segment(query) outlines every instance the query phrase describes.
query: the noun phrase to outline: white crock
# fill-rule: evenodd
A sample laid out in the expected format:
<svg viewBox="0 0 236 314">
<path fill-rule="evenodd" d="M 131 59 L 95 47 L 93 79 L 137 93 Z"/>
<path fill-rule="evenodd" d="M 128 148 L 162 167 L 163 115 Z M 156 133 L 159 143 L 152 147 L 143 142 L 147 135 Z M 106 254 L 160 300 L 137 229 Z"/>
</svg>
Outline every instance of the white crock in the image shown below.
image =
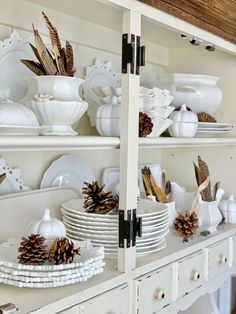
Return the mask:
<svg viewBox="0 0 236 314">
<path fill-rule="evenodd" d="M 170 74 L 164 74 L 159 76 L 159 85 L 161 88 L 165 88 L 169 90 L 174 97 L 172 104 L 176 107 L 181 106 L 184 102 L 189 107 L 196 113 L 203 112 L 207 112 L 210 114 L 214 113 L 219 106 L 222 100 L 222 92 L 221 88 L 217 84 L 219 78 L 214 76 L 205 75 L 189 74 L 185 74 L 174 73 Z"/>
<path fill-rule="evenodd" d="M 79 88 L 84 80 L 78 78 L 66 76 L 34 76 L 30 77 L 24 77 L 28 85 L 28 90 L 26 96 L 21 100 L 26 106 L 31 106 L 31 100 L 33 100 L 36 94 L 41 94 L 48 95 L 52 96 L 55 100 L 66 101 L 82 101 L 82 100 L 79 94 Z"/>
</svg>

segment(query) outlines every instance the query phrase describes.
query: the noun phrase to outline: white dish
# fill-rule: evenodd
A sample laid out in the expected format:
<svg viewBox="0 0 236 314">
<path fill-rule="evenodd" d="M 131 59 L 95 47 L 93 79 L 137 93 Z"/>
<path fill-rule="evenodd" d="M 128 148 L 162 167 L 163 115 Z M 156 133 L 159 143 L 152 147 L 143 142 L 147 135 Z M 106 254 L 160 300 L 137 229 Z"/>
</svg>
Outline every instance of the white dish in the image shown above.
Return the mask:
<svg viewBox="0 0 236 314">
<path fill-rule="evenodd" d="M 28 41 L 24 39 L 15 31 L 14 31 L 9 39 L 7 39 L 3 42 L 0 42 L 0 69 L 1 67 L 0 76 L 0 80 L 1 84 L 0 91 L 0 99 L 4 99 L 8 98 L 14 101 L 18 101 L 24 97 L 27 91 L 27 84 L 22 78 L 26 76 L 32 75 L 32 73 L 25 65 L 21 63 L 20 59 L 34 59 L 33 53 L 30 46 Z"/>
<path fill-rule="evenodd" d="M 14 242 L 6 242 L 0 245 L 0 266 L 3 266 L 17 270 L 38 271 L 58 271 L 70 269 L 74 269 L 79 267 L 83 267 L 91 263 L 102 260 L 104 257 L 104 247 L 96 247 L 95 249 L 89 241 L 75 242 L 75 247 L 80 247 L 80 255 L 75 255 L 73 263 L 69 264 L 65 264 L 57 265 L 47 264 L 35 266 L 31 265 L 26 265 L 18 263 L 17 255 L 19 255 L 18 248 L 22 240 L 18 239 Z"/>
<path fill-rule="evenodd" d="M 214 76 L 206 75 L 195 74 L 177 73 L 171 73 L 167 74 L 163 74 L 159 75 L 159 81 L 158 83 L 159 87 L 168 89 L 174 97 L 173 104 L 176 108 L 183 104 L 187 104 L 195 113 L 203 112 L 207 112 L 211 114 L 215 112 L 222 100 L 222 91 L 218 84 L 219 78 Z"/>
<path fill-rule="evenodd" d="M 167 245 L 165 240 L 163 239 L 161 243 L 151 248 L 143 249 L 141 252 L 137 250 L 137 256 L 141 256 L 146 254 L 153 253 L 165 248 L 166 246 Z M 117 258 L 117 253 L 106 253 L 106 257 L 111 258 Z"/>
<path fill-rule="evenodd" d="M 0 157 L 0 175 L 5 173 L 6 174 L 6 178 L 1 182 L 0 187 L 0 195 L 3 194 L 7 194 L 17 192 L 29 191 L 31 189 L 27 186 L 26 186 L 21 178 L 21 170 L 17 168 L 12 168 L 10 165 L 6 164 L 6 162 L 4 158 Z"/>
<path fill-rule="evenodd" d="M 0 283 L 16 286 L 22 288 L 22 287 L 33 288 L 52 288 L 64 286 L 78 283 L 84 281 L 86 281 L 94 275 L 96 275 L 103 272 L 104 269 L 103 268 L 99 268 L 89 274 L 90 275 L 81 276 L 77 278 L 72 279 L 64 280 L 53 282 L 43 282 L 37 283 L 31 282 L 27 282 L 5 278 L 0 278 Z"/>
<path fill-rule="evenodd" d="M 42 129 L 41 127 L 33 126 L 18 126 L 0 125 L 0 136 L 39 136 Z"/>
<path fill-rule="evenodd" d="M 75 232 L 77 232 L 76 231 L 85 233 L 89 236 L 90 235 L 94 235 L 98 236 L 102 235 L 114 236 L 118 236 L 118 228 L 116 229 L 105 230 L 103 227 L 99 228 L 97 226 L 96 230 L 93 226 L 93 229 L 86 226 L 82 226 L 80 225 L 74 224 L 69 221 L 64 217 L 63 216 L 63 221 L 66 227 L 69 229 L 69 228 Z M 165 220 L 155 225 L 149 226 L 144 226 L 142 227 L 142 231 L 143 235 L 146 235 L 148 233 L 153 232 L 157 232 L 160 230 L 161 230 L 168 225 L 168 220 Z"/>
<path fill-rule="evenodd" d="M 204 122 L 198 122 L 198 127 L 201 128 L 207 129 L 214 128 L 214 129 L 217 128 L 233 128 L 234 126 L 230 124 L 224 123 L 217 123 L 219 122 L 214 123 L 206 122 L 208 123 Z"/>
<path fill-rule="evenodd" d="M 143 107 L 144 108 L 139 108 L 139 111 L 146 113 L 149 117 L 153 119 L 156 118 L 161 118 L 165 119 L 172 113 L 175 108 L 176 107 L 171 106 L 165 107 L 160 107 L 158 106 L 152 109 L 150 109 Z"/>
<path fill-rule="evenodd" d="M 70 155 L 64 155 L 53 162 L 44 174 L 40 187 L 43 188 L 55 186 L 68 186 L 73 187 L 82 192 L 82 188 L 85 182 L 91 182 L 96 180 L 95 176 L 90 167 L 86 163 L 76 156 Z"/>
<path fill-rule="evenodd" d="M 97 98 L 97 93 L 96 95 L 95 91 L 98 86 L 99 88 L 104 87 L 110 86 L 115 88 L 120 87 L 121 83 L 121 74 L 113 71 L 111 62 L 102 63 L 99 59 L 96 59 L 95 64 L 88 67 L 87 66 L 85 80 L 82 85 L 83 93 L 84 100 L 89 104 L 87 112 L 89 117 L 91 126 L 96 126 L 96 112 L 99 107 L 98 103 L 94 100 Z"/>
<path fill-rule="evenodd" d="M 196 137 L 216 137 L 229 132 L 232 130 L 197 130 L 197 132 L 195 136 Z"/>
<path fill-rule="evenodd" d="M 62 208 L 62 213 L 64 218 L 70 223 L 82 228 L 85 227 L 91 228 L 95 230 L 117 230 L 118 228 L 118 220 L 113 222 L 114 221 L 105 222 L 93 218 L 90 221 L 87 217 L 83 217 L 79 215 L 73 214 L 69 212 L 68 212 Z M 155 226 L 158 224 L 164 223 L 164 222 L 168 221 L 168 212 L 164 213 L 162 214 L 164 215 L 157 215 L 159 216 L 155 219 L 145 220 L 144 219 L 143 217 L 143 227 L 146 227 Z"/>
<path fill-rule="evenodd" d="M 13 102 L 9 100 L 5 100 L 0 102 L 0 125 L 15 126 L 39 127 L 39 122 L 37 117 L 33 110 L 27 107 L 20 103 Z"/>
<path fill-rule="evenodd" d="M 152 218 L 156 217 L 161 214 L 168 212 L 168 208 L 164 204 L 151 201 L 147 199 L 141 199 L 138 205 L 137 210 L 137 216 L 140 217 L 152 217 Z M 65 208 L 69 211 L 76 213 L 82 216 L 89 217 L 98 218 L 101 216 L 100 214 L 88 213 L 86 211 L 83 207 L 84 201 L 84 199 L 74 199 L 69 201 L 62 204 L 62 206 L 65 210 Z M 111 212 L 106 215 L 102 215 L 103 217 L 106 216 L 107 219 L 116 220 L 118 220 L 118 214 L 116 213 Z"/>
</svg>

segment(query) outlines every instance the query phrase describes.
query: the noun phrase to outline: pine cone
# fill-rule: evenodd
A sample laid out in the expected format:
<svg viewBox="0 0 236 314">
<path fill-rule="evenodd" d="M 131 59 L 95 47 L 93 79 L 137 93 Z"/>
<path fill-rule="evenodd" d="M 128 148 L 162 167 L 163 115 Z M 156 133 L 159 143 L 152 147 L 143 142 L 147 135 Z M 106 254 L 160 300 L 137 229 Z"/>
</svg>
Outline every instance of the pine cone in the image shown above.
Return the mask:
<svg viewBox="0 0 236 314">
<path fill-rule="evenodd" d="M 153 126 L 152 119 L 146 114 L 142 112 L 139 112 L 139 137 L 145 137 L 151 133 L 153 128 Z"/>
<path fill-rule="evenodd" d="M 198 121 L 201 122 L 216 123 L 217 121 L 213 116 L 208 113 L 204 112 L 201 112 L 197 114 L 198 118 Z"/>
<path fill-rule="evenodd" d="M 173 225 L 175 230 L 180 234 L 185 237 L 190 237 L 194 234 L 196 233 L 198 226 L 198 217 L 194 211 L 192 214 L 191 214 L 187 212 L 183 214 L 180 214 L 175 220 Z"/>
<path fill-rule="evenodd" d="M 57 265 L 61 264 L 65 264 L 72 263 L 75 255 L 79 254 L 80 250 L 80 248 L 75 249 L 72 241 L 66 237 L 61 237 L 63 238 L 57 238 L 54 242 L 49 252 L 48 258 L 49 262 Z"/>
<path fill-rule="evenodd" d="M 95 181 L 91 184 L 87 182 L 84 182 L 85 186 L 83 188 L 83 192 L 82 192 L 85 198 L 84 205 L 85 210 L 86 208 L 86 212 L 100 214 L 105 214 L 111 211 L 116 205 L 116 201 L 115 201 L 111 192 L 105 192 L 103 191 L 104 187 L 104 185 L 100 188 L 97 181 Z"/>
<path fill-rule="evenodd" d="M 115 206 L 114 207 L 117 212 L 119 208 L 119 194 L 118 196 L 117 194 L 113 197 Z"/>
<path fill-rule="evenodd" d="M 19 263 L 29 265 L 42 265 L 47 259 L 47 249 L 46 251 L 47 246 L 44 244 L 45 238 L 43 237 L 38 234 L 33 234 L 27 238 L 22 236 L 22 240 L 18 249 L 18 251 L 22 253 L 17 257 L 19 259 Z"/>
</svg>

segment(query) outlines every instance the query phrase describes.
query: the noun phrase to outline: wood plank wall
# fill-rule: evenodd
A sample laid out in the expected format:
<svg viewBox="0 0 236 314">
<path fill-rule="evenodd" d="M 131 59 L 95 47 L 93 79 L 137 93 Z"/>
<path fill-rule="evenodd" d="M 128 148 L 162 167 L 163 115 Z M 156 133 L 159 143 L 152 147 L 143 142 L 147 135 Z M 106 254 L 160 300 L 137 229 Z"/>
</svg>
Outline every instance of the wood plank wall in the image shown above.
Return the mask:
<svg viewBox="0 0 236 314">
<path fill-rule="evenodd" d="M 141 2 L 145 3 L 179 18 L 199 27 L 210 32 L 219 36 L 231 42 L 236 44 L 236 1 L 234 0 L 167 0 L 138 0 Z"/>
</svg>

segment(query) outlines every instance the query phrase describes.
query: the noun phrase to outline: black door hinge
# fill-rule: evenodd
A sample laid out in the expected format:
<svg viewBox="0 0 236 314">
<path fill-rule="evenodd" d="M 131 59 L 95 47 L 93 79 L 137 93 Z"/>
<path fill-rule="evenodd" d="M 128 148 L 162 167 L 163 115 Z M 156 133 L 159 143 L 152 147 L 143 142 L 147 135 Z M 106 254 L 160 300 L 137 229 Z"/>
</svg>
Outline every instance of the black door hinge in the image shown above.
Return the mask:
<svg viewBox="0 0 236 314">
<path fill-rule="evenodd" d="M 126 247 L 130 247 L 131 245 L 131 240 L 132 242 L 132 246 L 136 246 L 136 236 L 142 237 L 142 218 L 137 218 L 136 215 L 136 209 L 132 209 L 134 210 L 128 210 L 127 213 L 127 220 L 124 219 L 125 210 L 119 210 L 119 247 L 124 249 L 124 245 L 125 239 L 127 244 Z M 131 218 L 132 216 L 132 211 L 133 213 L 133 218 Z"/>
<path fill-rule="evenodd" d="M 140 46 L 140 36 L 136 36 L 133 34 L 131 34 L 131 41 L 132 42 L 128 43 L 128 34 L 123 34 L 122 37 L 122 73 L 127 73 L 127 65 L 130 64 L 130 73 L 133 74 L 139 75 L 140 71 L 139 69 L 140 67 L 145 65 L 145 46 Z M 135 48 L 135 37 L 136 39 L 136 51 Z M 135 68 L 135 64 L 136 66 L 136 71 Z"/>
</svg>

